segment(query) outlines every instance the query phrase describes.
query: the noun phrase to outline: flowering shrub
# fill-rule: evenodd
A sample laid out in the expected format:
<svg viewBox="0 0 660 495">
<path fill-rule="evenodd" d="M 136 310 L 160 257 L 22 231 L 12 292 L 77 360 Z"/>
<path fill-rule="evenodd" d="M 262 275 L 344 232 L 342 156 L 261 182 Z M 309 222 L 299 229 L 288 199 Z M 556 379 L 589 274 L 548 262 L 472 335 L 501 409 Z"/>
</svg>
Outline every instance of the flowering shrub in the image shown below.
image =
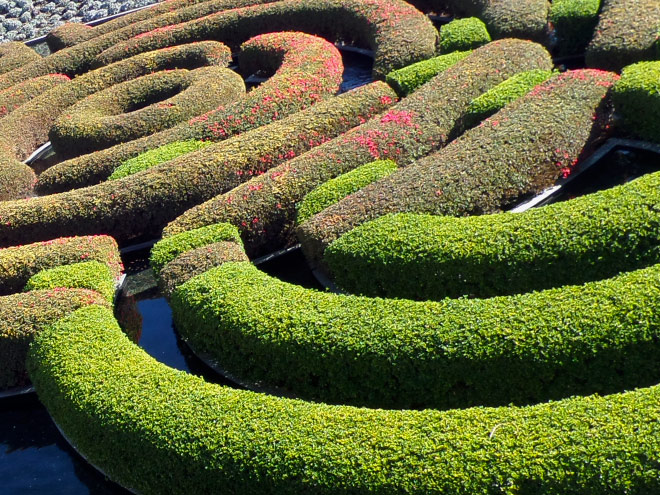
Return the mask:
<svg viewBox="0 0 660 495">
<path fill-rule="evenodd" d="M 58 85 L 62 84 L 70 80 L 67 76 L 60 74 L 51 74 L 43 76 L 25 81 L 4 90 L 0 91 L 0 119 L 36 97 Z"/>
<path fill-rule="evenodd" d="M 113 303 L 116 289 L 115 280 L 110 268 L 104 263 L 97 261 L 85 261 L 78 263 L 58 266 L 41 271 L 31 277 L 26 284 L 24 291 L 43 290 L 62 288 L 88 289 L 97 292 L 103 296 L 109 303 Z"/>
<path fill-rule="evenodd" d="M 474 49 L 491 41 L 491 38 L 484 23 L 479 18 L 473 17 L 467 18 L 455 19 L 440 28 L 440 34 L 438 47 L 440 52 L 446 54 L 457 51 L 466 51 Z"/>
<path fill-rule="evenodd" d="M 549 19 L 553 26 L 555 35 L 557 39 L 557 52 L 561 55 L 579 54 L 583 52 L 593 35 L 595 26 L 598 21 L 598 16 L 602 0 L 553 0 L 551 7 Z"/>
</svg>

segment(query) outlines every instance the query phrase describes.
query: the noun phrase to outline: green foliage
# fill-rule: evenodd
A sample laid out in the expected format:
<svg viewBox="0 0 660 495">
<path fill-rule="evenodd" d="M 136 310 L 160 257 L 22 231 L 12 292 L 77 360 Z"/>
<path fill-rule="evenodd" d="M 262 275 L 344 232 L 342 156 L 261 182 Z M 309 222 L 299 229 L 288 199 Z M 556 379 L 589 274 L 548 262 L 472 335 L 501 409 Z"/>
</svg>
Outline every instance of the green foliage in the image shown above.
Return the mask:
<svg viewBox="0 0 660 495">
<path fill-rule="evenodd" d="M 549 20 L 552 22 L 557 40 L 557 52 L 561 55 L 582 54 L 593 35 L 593 31 L 598 21 L 598 15 L 602 0 L 554 0 L 551 5 Z"/>
<path fill-rule="evenodd" d="M 645 60 L 652 60 L 657 58 L 656 47 L 658 31 L 660 24 L 660 3 L 655 0 L 603 0 L 598 22 L 594 31 L 594 35 L 585 52 L 585 59 L 587 66 L 615 71 L 619 71 L 626 65 Z"/>
<path fill-rule="evenodd" d="M 533 89 L 537 85 L 543 83 L 553 75 L 553 71 L 540 69 L 536 69 L 519 73 L 512 76 L 503 82 L 474 99 L 468 107 L 464 120 L 466 127 L 471 127 L 497 112 L 507 104 L 523 96 Z"/>
<path fill-rule="evenodd" d="M 640 62 L 625 67 L 621 73 L 621 77 L 613 87 L 612 96 L 616 110 L 622 117 L 622 125 L 626 132 L 654 142 L 660 142 L 660 61 L 652 61 L 648 62 Z"/>
<path fill-rule="evenodd" d="M 178 157 L 182 155 L 202 148 L 211 144 L 209 141 L 189 140 L 187 141 L 176 141 L 145 152 L 122 163 L 110 176 L 107 180 L 115 180 L 128 176 Z"/>
<path fill-rule="evenodd" d="M 298 211 L 296 221 L 298 223 L 302 223 L 307 219 L 345 197 L 373 182 L 389 175 L 396 170 L 397 164 L 391 160 L 378 160 L 361 166 L 349 172 L 340 175 L 319 186 L 306 195 L 302 202 L 297 207 Z"/>
<path fill-rule="evenodd" d="M 222 241 L 232 241 L 242 246 L 242 242 L 238 230 L 235 226 L 224 223 L 224 224 L 211 225 L 184 232 L 161 240 L 155 244 L 151 251 L 150 258 L 150 264 L 157 275 L 165 265 L 173 260 L 182 253 L 210 244 Z"/>
<path fill-rule="evenodd" d="M 499 492 L 561 494 L 659 493 L 660 481 L 657 475 L 657 454 L 660 450 L 660 424 L 657 419 L 660 388 L 652 387 L 604 397 L 579 397 L 527 407 L 475 408 L 450 411 L 403 411 L 357 408 L 305 402 L 219 386 L 157 362 L 125 337 L 107 309 L 92 307 L 80 310 L 38 335 L 29 352 L 29 372 L 38 394 L 61 429 L 83 455 L 121 484 L 139 492 L 168 493 L 214 493 L 220 486 L 229 492 L 248 494 L 338 494 L 451 493 L 457 495 L 473 495 Z"/>
<path fill-rule="evenodd" d="M 99 293 L 111 304 L 114 300 L 116 290 L 115 279 L 110 269 L 106 264 L 96 261 L 85 261 L 78 263 L 58 266 L 41 271 L 31 277 L 26 284 L 24 291 L 42 290 L 60 288 L 72 288 L 87 289 L 95 291 Z"/>
<path fill-rule="evenodd" d="M 386 77 L 386 82 L 401 96 L 407 96 L 419 87 L 430 80 L 437 75 L 469 55 L 471 51 L 460 51 L 442 55 L 415 63 L 397 70 L 390 72 Z"/>
<path fill-rule="evenodd" d="M 448 53 L 458 51 L 465 51 L 474 49 L 491 41 L 491 38 L 483 21 L 476 17 L 469 17 L 467 18 L 455 19 L 440 28 L 439 46 L 440 53 Z"/>
</svg>

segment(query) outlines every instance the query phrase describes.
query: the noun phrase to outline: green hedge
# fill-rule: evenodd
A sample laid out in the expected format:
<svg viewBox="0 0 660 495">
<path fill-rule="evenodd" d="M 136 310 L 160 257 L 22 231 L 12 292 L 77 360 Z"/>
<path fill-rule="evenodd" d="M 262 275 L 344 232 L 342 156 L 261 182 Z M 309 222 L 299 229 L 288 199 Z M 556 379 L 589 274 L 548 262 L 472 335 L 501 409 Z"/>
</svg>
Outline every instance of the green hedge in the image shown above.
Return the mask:
<svg viewBox="0 0 660 495">
<path fill-rule="evenodd" d="M 479 18 L 473 17 L 456 19 L 441 27 L 439 33 L 439 39 L 438 48 L 441 53 L 448 53 L 458 51 L 466 51 L 474 49 L 490 42 L 491 38 L 485 25 Z"/>
<path fill-rule="evenodd" d="M 114 146 L 106 150 L 59 163 L 42 173 L 36 188 L 40 193 L 53 193 L 94 184 L 106 179 L 122 162 L 144 152 L 175 141 L 198 139 L 219 141 L 290 115 L 336 93 L 340 86 L 342 70 L 341 56 L 334 46 L 321 39 L 301 33 L 274 33 L 253 38 L 242 45 L 240 64 L 246 75 L 260 70 L 268 74 L 275 71 L 273 76 L 238 101 L 220 107 L 172 128 L 131 142 Z"/>
<path fill-rule="evenodd" d="M 540 69 L 536 69 L 516 74 L 512 76 L 508 79 L 474 99 L 469 105 L 465 116 L 464 121 L 466 127 L 471 127 L 500 110 L 507 104 L 523 96 L 528 93 L 536 86 L 544 82 L 553 75 L 553 71 Z"/>
<path fill-rule="evenodd" d="M 108 180 L 114 180 L 129 176 L 157 165 L 173 159 L 187 153 L 201 149 L 211 144 L 210 141 L 190 140 L 186 141 L 176 141 L 145 152 L 124 162 L 113 171 Z"/>
<path fill-rule="evenodd" d="M 99 293 L 111 304 L 114 300 L 116 289 L 116 281 L 109 267 L 105 264 L 98 261 L 86 261 L 78 263 L 66 265 L 62 265 L 41 271 L 31 277 L 26 284 L 24 291 L 45 290 L 59 288 L 65 288 L 88 289 Z"/>
<path fill-rule="evenodd" d="M 90 290 L 72 289 L 55 289 L 34 291 L 23 294 L 16 294 L 0 297 L 0 357 L 0 391 L 10 388 L 26 386 L 29 382 L 25 365 L 28 348 L 33 339 L 35 334 L 54 322 L 80 308 L 91 304 L 108 305 L 107 301 L 99 294 Z"/>
<path fill-rule="evenodd" d="M 364 188 L 325 210 L 300 226 L 297 231 L 305 253 L 313 263 L 320 263 L 325 247 L 344 233 L 364 222 L 389 213 L 411 212 L 458 216 L 497 212 L 526 195 L 535 194 L 553 185 L 560 176 L 569 174 L 573 165 L 584 155 L 589 153 L 596 139 L 602 135 L 607 113 L 607 93 L 618 76 L 603 71 L 577 70 L 556 75 L 523 97 L 509 104 L 496 114 L 462 135 L 443 149 Z"/>
<path fill-rule="evenodd" d="M 375 181 L 389 175 L 396 170 L 397 166 L 395 162 L 391 160 L 378 160 L 361 166 L 349 172 L 340 175 L 319 186 L 306 195 L 303 200 L 297 207 L 297 214 L 296 223 L 302 223 L 307 219 L 350 194 Z"/>
<path fill-rule="evenodd" d="M 115 85 L 87 97 L 68 108 L 59 116 L 49 133 L 49 140 L 60 157 L 77 156 L 158 132 L 227 103 L 227 82 L 236 79 L 236 74 L 228 69 L 217 67 L 203 67 L 192 70 L 180 69 L 157 72 Z"/>
<path fill-rule="evenodd" d="M 232 241 L 242 246 L 242 242 L 237 228 L 231 225 L 225 223 L 203 227 L 178 234 L 161 240 L 155 244 L 150 253 L 150 264 L 157 275 L 165 265 L 173 260 L 181 254 L 187 251 L 221 241 Z"/>
<path fill-rule="evenodd" d="M 424 60 L 390 72 L 386 77 L 386 82 L 396 90 L 399 95 L 404 96 L 408 95 L 440 73 L 469 55 L 472 51 L 460 51 L 438 56 L 430 59 Z"/>
<path fill-rule="evenodd" d="M 605 397 L 580 397 L 528 407 L 475 408 L 443 412 L 374 410 L 305 402 L 221 387 L 157 362 L 123 336 L 109 310 L 94 307 L 82 309 L 39 335 L 30 349 L 29 370 L 38 394 L 61 429 L 85 457 L 119 483 L 140 492 L 169 493 L 214 493 L 219 487 L 238 494 L 339 494 L 449 493 L 460 495 L 495 493 L 596 494 L 627 493 L 646 494 L 660 491 L 657 465 L 660 448 L 660 424 L 657 420 L 658 386 Z"/>
<path fill-rule="evenodd" d="M 344 235 L 330 245 L 324 254 L 325 261 L 340 286 L 352 292 L 375 296 L 400 297 L 415 299 L 436 299 L 466 295 L 482 297 L 525 292 L 610 277 L 620 272 L 636 269 L 660 262 L 660 218 L 655 207 L 659 202 L 660 174 L 655 173 L 615 188 L 521 213 L 508 213 L 462 218 L 407 214 L 386 216 L 360 226 Z"/>
<path fill-rule="evenodd" d="M 640 62 L 625 67 L 622 72 L 620 80 L 613 87 L 612 96 L 616 110 L 622 117 L 622 127 L 626 132 L 650 141 L 660 142 L 660 62 L 656 61 Z"/>
<path fill-rule="evenodd" d="M 125 178 L 73 191 L 22 201 L 0 202 L 0 246 L 19 244 L 56 236 L 89 234 L 102 232 L 124 241 L 142 235 L 158 236 L 163 226 L 188 209 L 235 187 L 249 178 L 342 133 L 386 107 L 381 101 L 381 96 L 394 94 L 383 84 L 358 89 L 318 103 L 307 109 L 273 123 L 245 133 L 237 137 L 209 146 Z"/>
<path fill-rule="evenodd" d="M 111 270 L 114 279 L 118 278 L 122 272 L 123 267 L 115 240 L 108 236 L 96 236 L 60 238 L 52 240 L 25 245 L 0 249 L 0 296 L 21 291 L 29 279 L 38 272 L 64 264 L 70 264 L 88 261 L 97 261 L 106 264 Z"/>
<path fill-rule="evenodd" d="M 556 50 L 559 55 L 582 54 L 593 35 L 601 5 L 601 0 L 554 0 L 551 5 L 549 19 L 552 23 L 557 41 Z"/>
<path fill-rule="evenodd" d="M 594 35 L 586 50 L 585 59 L 588 66 L 609 70 L 618 71 L 627 65 L 644 60 L 652 60 L 657 58 L 656 47 L 658 32 L 660 25 L 660 4 L 655 0 L 602 0 L 602 6 L 598 23 L 595 28 Z"/>
<path fill-rule="evenodd" d="M 320 35 L 333 40 L 353 40 L 361 45 L 370 47 L 374 52 L 374 62 L 373 73 L 375 78 L 382 78 L 390 71 L 430 57 L 435 53 L 437 32 L 428 18 L 412 6 L 401 0 L 375 0 L 368 2 L 361 0 L 317 0 L 312 3 L 305 0 L 289 0 L 280 2 L 220 12 L 187 22 L 157 29 L 118 43 L 100 54 L 97 59 L 102 65 L 139 53 L 176 44 L 193 42 L 202 39 L 214 39 L 236 46 L 250 37 L 263 33 L 266 27 L 269 32 L 297 30 Z"/>
<path fill-rule="evenodd" d="M 551 60 L 546 50 L 538 44 L 520 40 L 501 40 L 477 49 L 469 56 L 440 74 L 385 113 L 304 155 L 279 166 L 225 194 L 188 211 L 165 229 L 165 236 L 205 225 L 226 222 L 239 226 L 249 256 L 271 251 L 291 240 L 296 214 L 295 204 L 314 188 L 330 179 L 376 159 L 391 159 L 403 166 L 445 144 L 451 135 L 459 133 L 457 123 L 472 99 L 515 73 L 534 68 L 551 68 Z M 387 96 L 385 101 L 391 104 L 392 98 Z"/>
<path fill-rule="evenodd" d="M 41 59 L 41 56 L 35 51 L 21 42 L 12 42 L 14 41 L 0 44 L 0 74 L 4 74 L 34 61 Z"/>
<path fill-rule="evenodd" d="M 0 91 L 0 118 L 5 116 L 36 97 L 49 90 L 70 80 L 67 76 L 60 74 L 51 74 L 22 82 L 4 90 Z"/>
</svg>

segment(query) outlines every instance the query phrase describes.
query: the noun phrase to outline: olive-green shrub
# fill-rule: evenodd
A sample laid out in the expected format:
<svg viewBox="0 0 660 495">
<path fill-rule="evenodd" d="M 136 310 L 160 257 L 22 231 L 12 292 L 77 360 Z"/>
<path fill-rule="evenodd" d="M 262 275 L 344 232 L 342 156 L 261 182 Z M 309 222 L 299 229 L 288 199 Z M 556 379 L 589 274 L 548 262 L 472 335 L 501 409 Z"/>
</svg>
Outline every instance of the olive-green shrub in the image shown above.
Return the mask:
<svg viewBox="0 0 660 495">
<path fill-rule="evenodd" d="M 45 92 L 59 85 L 70 81 L 67 76 L 60 74 L 50 74 L 25 81 L 9 88 L 0 91 L 0 118 L 10 113 L 19 107 Z"/>
<path fill-rule="evenodd" d="M 306 195 L 303 200 L 297 207 L 297 213 L 296 222 L 301 223 L 312 216 L 350 194 L 379 179 L 389 175 L 396 170 L 397 166 L 395 162 L 391 160 L 378 160 L 358 167 L 327 182 L 319 186 Z"/>
<path fill-rule="evenodd" d="M 386 82 L 395 89 L 400 96 L 407 96 L 423 84 L 427 82 L 440 73 L 469 55 L 472 51 L 457 51 L 421 61 L 393 71 L 387 74 L 386 78 Z"/>
<path fill-rule="evenodd" d="M 37 336 L 29 352 L 29 372 L 39 397 L 65 435 L 87 459 L 119 483 L 138 492 L 171 493 L 213 493 L 220 487 L 229 492 L 247 494 L 431 494 L 544 493 L 548 495 L 632 493 L 647 494 L 660 492 L 657 464 L 660 447 L 660 424 L 657 417 L 660 389 L 656 386 L 604 397 L 578 397 L 527 407 L 474 408 L 449 411 L 404 411 L 357 408 L 306 402 L 222 387 L 158 363 L 123 334 L 107 308 L 83 308 Z"/>
<path fill-rule="evenodd" d="M 622 118 L 622 128 L 631 135 L 655 142 L 660 142 L 660 61 L 640 62 L 624 67 L 620 78 L 613 87 L 612 94 L 615 109 Z"/>
<path fill-rule="evenodd" d="M 6 73 L 37 60 L 41 60 L 41 56 L 33 49 L 20 42 L 12 42 L 14 41 L 0 44 L 0 74 Z"/>
<path fill-rule="evenodd" d="M 583 53 L 594 33 L 594 29 L 597 23 L 601 4 L 601 0 L 553 0 L 550 11 L 549 19 L 553 26 L 557 41 L 556 50 L 559 55 L 570 55 Z"/>
<path fill-rule="evenodd" d="M 455 19 L 440 28 L 439 35 L 439 41 L 438 48 L 440 52 L 445 54 L 457 51 L 466 51 L 474 49 L 491 41 L 491 38 L 485 25 L 481 19 L 474 17 Z"/>
<path fill-rule="evenodd" d="M 116 281 L 109 267 L 104 263 L 97 261 L 86 261 L 78 263 L 58 266 L 41 271 L 31 277 L 26 284 L 24 291 L 45 290 L 59 288 L 65 288 L 88 289 L 99 293 L 111 304 L 114 300 L 116 289 Z"/>
</svg>

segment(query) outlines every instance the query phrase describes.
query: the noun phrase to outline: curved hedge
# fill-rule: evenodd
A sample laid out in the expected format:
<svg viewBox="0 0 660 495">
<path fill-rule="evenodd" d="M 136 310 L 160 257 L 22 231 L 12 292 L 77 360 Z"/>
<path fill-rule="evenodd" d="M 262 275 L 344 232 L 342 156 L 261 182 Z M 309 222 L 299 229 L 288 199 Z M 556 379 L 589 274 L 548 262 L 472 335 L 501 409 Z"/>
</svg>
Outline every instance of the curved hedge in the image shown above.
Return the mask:
<svg viewBox="0 0 660 495">
<path fill-rule="evenodd" d="M 268 171 L 262 176 L 254 178 L 234 190 L 189 210 L 165 228 L 165 236 L 218 222 L 229 222 L 240 228 L 249 256 L 263 251 L 270 252 L 290 237 L 295 221 L 295 203 L 301 201 L 308 192 L 329 179 L 376 159 L 392 159 L 400 165 L 405 165 L 445 144 L 450 134 L 458 134 L 457 123 L 472 99 L 515 73 L 533 68 L 551 68 L 551 62 L 546 50 L 538 44 L 520 40 L 501 40 L 477 49 L 470 55 L 442 73 L 384 113 L 343 135 L 301 156 Z"/>
<path fill-rule="evenodd" d="M 31 48 L 20 42 L 12 42 L 14 41 L 0 44 L 0 74 L 6 73 L 37 60 L 41 60 L 41 56 Z"/>
<path fill-rule="evenodd" d="M 227 103 L 227 79 L 231 80 L 236 78 L 235 72 L 219 67 L 202 67 L 194 70 L 180 69 L 157 72 L 115 85 L 85 98 L 67 109 L 59 116 L 49 133 L 49 139 L 59 156 L 76 156 L 152 134 Z"/>
<path fill-rule="evenodd" d="M 29 382 L 25 365 L 28 348 L 33 339 L 35 334 L 54 322 L 80 308 L 91 304 L 108 305 L 107 301 L 99 294 L 90 290 L 74 289 L 54 289 L 52 290 L 41 290 L 4 296 L 0 296 L 0 357 L 0 391 L 10 388 L 26 386 Z"/>
<path fill-rule="evenodd" d="M 64 433 L 88 459 L 121 484 L 137 491 L 194 493 L 211 493 L 220 488 L 237 493 L 254 494 L 314 493 L 323 494 L 352 493 L 448 493 L 463 495 L 501 491 L 558 494 L 653 493 L 660 490 L 657 468 L 660 436 L 657 408 L 660 390 L 654 387 L 603 397 L 580 397 L 527 407 L 475 408 L 442 412 L 371 410 L 286 399 L 204 383 L 203 379 L 167 367 L 151 358 L 124 336 L 108 310 L 93 307 L 82 309 L 39 335 L 30 349 L 29 370 L 39 397 Z"/>
<path fill-rule="evenodd" d="M 629 64 L 644 60 L 657 59 L 656 49 L 658 30 L 660 26 L 660 4 L 655 0 L 602 0 L 602 6 L 598 23 L 595 28 L 594 35 L 586 50 L 585 59 L 587 66 L 617 71 Z"/>
<path fill-rule="evenodd" d="M 618 187 L 521 213 L 507 213 L 461 218 L 406 214 L 386 216 L 362 225 L 347 233 L 331 244 L 325 252 L 324 259 L 339 286 L 352 292 L 375 296 L 400 297 L 415 299 L 436 299 L 466 295 L 482 297 L 525 292 L 610 277 L 620 272 L 637 269 L 660 262 L 660 219 L 656 206 L 659 202 L 660 174 L 655 173 Z"/>
<path fill-rule="evenodd" d="M 83 262 L 67 265 L 62 265 L 41 271 L 31 277 L 26 284 L 24 291 L 43 290 L 62 288 L 89 289 L 99 293 L 106 300 L 111 304 L 114 300 L 116 290 L 115 279 L 110 268 L 104 263 L 97 261 L 85 261 Z"/>
<path fill-rule="evenodd" d="M 448 53 L 456 51 L 466 51 L 474 49 L 490 42 L 491 38 L 485 25 L 479 18 L 473 17 L 465 18 L 455 19 L 440 28 L 438 47 L 440 53 Z"/>
<path fill-rule="evenodd" d="M 593 35 L 595 26 L 598 22 L 601 0 L 554 0 L 551 5 L 549 19 L 553 26 L 556 39 L 556 50 L 559 55 L 569 55 L 583 53 Z"/>
<path fill-rule="evenodd" d="M 21 291 L 31 277 L 41 271 L 65 264 L 72 264 L 87 261 L 96 261 L 106 264 L 111 270 L 114 279 L 118 278 L 122 272 L 123 267 L 115 240 L 108 236 L 97 236 L 58 238 L 52 240 L 20 246 L 16 246 L 0 249 L 0 296 Z"/>
<path fill-rule="evenodd" d="M 206 39 L 215 39 L 235 46 L 252 36 L 263 33 L 265 25 L 271 31 L 302 31 L 334 39 L 354 40 L 360 44 L 369 46 L 374 52 L 374 62 L 373 73 L 375 78 L 383 77 L 390 71 L 433 56 L 435 52 L 437 32 L 427 17 L 413 7 L 401 0 L 318 0 L 312 3 L 305 0 L 286 0 L 278 2 L 220 12 L 180 24 L 163 27 L 118 43 L 98 56 L 99 63 L 106 64 L 130 55 L 168 46 Z"/>
<path fill-rule="evenodd" d="M 341 84 L 342 70 L 341 56 L 334 46 L 319 38 L 300 33 L 273 33 L 255 37 L 243 44 L 240 56 L 240 67 L 247 74 L 260 70 L 267 73 L 276 72 L 271 78 L 234 103 L 225 105 L 165 131 L 75 159 L 62 162 L 46 171 L 40 177 L 37 186 L 38 191 L 47 193 L 60 192 L 76 187 L 84 187 L 104 180 L 124 161 L 144 152 L 175 141 L 198 139 L 218 141 L 274 121 L 301 110 L 336 93 Z"/>
<path fill-rule="evenodd" d="M 103 232 L 123 241 L 142 235 L 158 235 L 165 224 L 188 209 L 235 187 L 245 180 L 348 130 L 359 122 L 384 109 L 388 104 L 381 98 L 387 95 L 391 99 L 392 92 L 384 83 L 357 89 L 317 104 L 281 120 L 188 154 L 125 178 L 69 192 L 34 198 L 27 201 L 9 201 L 0 203 L 0 246 L 34 241 L 59 235 L 77 235 Z"/>
<path fill-rule="evenodd" d="M 652 61 L 648 62 L 640 62 L 625 67 L 622 71 L 620 80 L 613 87 L 612 96 L 616 111 L 622 116 L 622 127 L 629 133 L 654 142 L 660 142 L 660 61 Z"/>
<path fill-rule="evenodd" d="M 386 81 L 401 96 L 406 96 L 443 71 L 469 55 L 472 51 L 458 51 L 418 62 L 393 71 L 387 74 Z"/>
<path fill-rule="evenodd" d="M 415 212 L 457 216 L 495 212 L 527 194 L 537 193 L 550 186 L 562 175 L 566 175 L 582 156 L 589 153 L 591 144 L 601 134 L 607 109 L 606 95 L 618 76 L 614 74 L 595 70 L 577 70 L 556 75 L 523 97 L 511 103 L 479 126 L 468 131 L 443 149 L 364 188 L 325 210 L 300 226 L 297 233 L 306 255 L 314 263 L 319 263 L 328 244 L 355 226 L 388 213 Z"/>
<path fill-rule="evenodd" d="M 4 90 L 0 91 L 0 119 L 36 97 L 53 88 L 70 80 L 67 76 L 60 74 L 51 74 L 22 82 Z"/>
</svg>

